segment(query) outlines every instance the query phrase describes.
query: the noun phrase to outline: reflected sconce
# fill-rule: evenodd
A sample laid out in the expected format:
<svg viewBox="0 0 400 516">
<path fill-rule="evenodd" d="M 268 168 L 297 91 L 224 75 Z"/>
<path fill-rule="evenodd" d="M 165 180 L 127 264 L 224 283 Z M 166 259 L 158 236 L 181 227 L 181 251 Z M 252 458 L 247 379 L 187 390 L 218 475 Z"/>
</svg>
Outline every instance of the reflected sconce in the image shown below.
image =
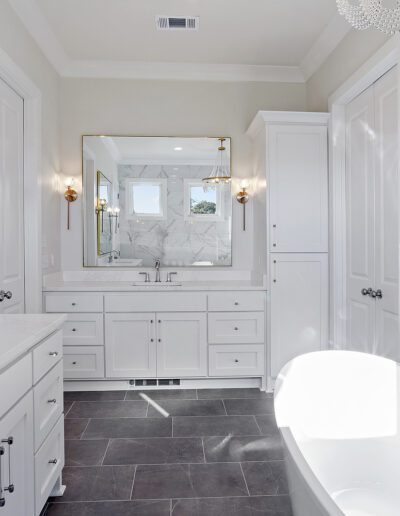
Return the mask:
<svg viewBox="0 0 400 516">
<path fill-rule="evenodd" d="M 236 198 L 239 203 L 243 206 L 243 231 L 247 230 L 246 229 L 246 205 L 249 199 L 249 192 L 248 194 L 249 182 L 246 180 L 242 180 L 240 183 L 240 191 L 237 193 Z"/>
<path fill-rule="evenodd" d="M 65 183 L 65 187 L 67 188 L 64 194 L 64 198 L 66 199 L 68 205 L 67 212 L 67 230 L 70 230 L 70 203 L 76 201 L 78 196 L 76 191 L 72 188 L 74 184 L 74 180 L 72 177 L 67 179 Z"/>
<path fill-rule="evenodd" d="M 98 198 L 98 205 L 96 209 L 96 214 L 101 214 L 101 231 L 103 234 L 104 230 L 104 212 L 106 211 L 107 201 L 108 200 L 104 199 L 100 198 L 99 200 Z"/>
<path fill-rule="evenodd" d="M 114 218 L 115 218 L 115 227 L 114 231 L 116 235 L 118 232 L 118 221 L 120 210 L 120 208 L 118 207 L 113 208 L 115 209 L 109 208 L 108 211 L 107 209 L 110 220 L 110 225 L 111 223 L 111 219 Z"/>
</svg>

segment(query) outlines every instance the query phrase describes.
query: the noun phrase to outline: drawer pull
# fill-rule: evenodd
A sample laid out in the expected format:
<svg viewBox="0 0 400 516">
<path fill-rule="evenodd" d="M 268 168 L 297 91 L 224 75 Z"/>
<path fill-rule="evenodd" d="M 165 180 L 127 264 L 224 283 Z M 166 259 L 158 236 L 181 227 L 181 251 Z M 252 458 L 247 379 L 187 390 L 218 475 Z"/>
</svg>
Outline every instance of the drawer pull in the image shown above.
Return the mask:
<svg viewBox="0 0 400 516">
<path fill-rule="evenodd" d="M 77 363 L 78 362 L 74 361 L 73 360 L 72 365 L 77 365 Z"/>
<path fill-rule="evenodd" d="M 153 324 L 154 322 L 153 318 L 152 320 L 151 318 L 150 323 Z"/>
<path fill-rule="evenodd" d="M 151 337 L 150 342 L 154 342 L 154 339 L 152 338 Z"/>
<path fill-rule="evenodd" d="M 8 476 L 9 484 L 8 486 L 3 488 L 3 491 L 8 491 L 10 494 L 14 492 L 15 488 L 13 483 L 11 481 L 11 446 L 13 445 L 14 441 L 13 437 L 9 437 L 1 440 L 1 443 L 9 445 L 8 446 L 8 470 L 9 474 Z M 4 455 L 4 449 L 2 446 L 3 453 L 0 453 L 0 455 Z"/>
<path fill-rule="evenodd" d="M 240 329 L 238 327 L 234 327 L 234 330 L 237 331 Z"/>
<path fill-rule="evenodd" d="M 163 321 L 159 320 L 158 319 L 158 323 L 161 323 Z"/>
<path fill-rule="evenodd" d="M 54 352 L 50 352 L 49 355 L 49 356 L 56 357 L 58 356 L 58 352 L 56 351 L 52 351 Z"/>
<path fill-rule="evenodd" d="M 160 339 L 159 337 L 158 342 L 161 342 L 161 338 Z"/>
<path fill-rule="evenodd" d="M 50 464 L 56 465 L 58 462 L 58 460 L 57 459 L 52 459 L 47 462 Z"/>
<path fill-rule="evenodd" d="M 234 360 L 235 363 L 239 363 L 239 360 L 237 359 Z"/>
<path fill-rule="evenodd" d="M 76 306 L 76 302 L 72 302 L 71 304 L 72 306 Z"/>
<path fill-rule="evenodd" d="M 72 332 L 76 332 L 78 330 L 76 328 L 72 328 Z"/>
<path fill-rule="evenodd" d="M 236 306 L 240 305 L 239 304 L 239 302 L 235 301 L 234 304 Z"/>
<path fill-rule="evenodd" d="M 53 403 L 53 404 L 57 403 L 57 401 L 54 397 L 54 399 L 50 399 L 46 402 L 49 403 Z"/>
</svg>

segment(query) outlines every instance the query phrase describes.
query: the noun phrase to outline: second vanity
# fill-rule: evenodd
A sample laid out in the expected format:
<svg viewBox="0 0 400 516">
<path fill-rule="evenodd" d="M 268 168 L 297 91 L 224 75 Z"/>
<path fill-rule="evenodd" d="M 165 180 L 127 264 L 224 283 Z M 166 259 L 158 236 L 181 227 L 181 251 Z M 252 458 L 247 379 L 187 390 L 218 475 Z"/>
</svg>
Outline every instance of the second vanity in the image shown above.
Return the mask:
<svg viewBox="0 0 400 516">
<path fill-rule="evenodd" d="M 136 282 L 78 281 L 59 281 L 48 285 L 44 291 L 44 308 L 47 313 L 67 313 L 67 320 L 63 325 L 64 378 L 76 382 L 68 384 L 67 388 L 79 388 L 79 381 L 97 381 L 90 388 L 100 388 L 100 381 L 129 381 L 131 385 L 175 385 L 191 383 L 200 386 L 206 383 L 214 385 L 230 379 L 248 379 L 249 384 L 265 388 L 265 321 L 266 293 L 263 287 L 240 281 L 208 282 L 183 282 L 179 285 L 141 285 Z"/>
</svg>

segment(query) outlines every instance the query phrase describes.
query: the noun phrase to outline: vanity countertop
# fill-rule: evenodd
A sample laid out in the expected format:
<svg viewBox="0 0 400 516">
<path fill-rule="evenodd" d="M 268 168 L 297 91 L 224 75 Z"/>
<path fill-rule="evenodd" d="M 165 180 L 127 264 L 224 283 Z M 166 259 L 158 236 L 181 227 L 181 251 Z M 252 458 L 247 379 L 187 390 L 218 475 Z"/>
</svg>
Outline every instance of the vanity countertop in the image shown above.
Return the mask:
<svg viewBox="0 0 400 516">
<path fill-rule="evenodd" d="M 56 280 L 43 287 L 44 292 L 61 291 L 79 291 L 86 292 L 90 291 L 109 292 L 156 292 L 160 291 L 167 292 L 171 291 L 175 292 L 184 291 L 264 291 L 267 289 L 262 285 L 246 281 L 187 281 L 183 281 L 180 286 L 170 286 L 164 283 L 159 286 L 153 285 L 150 286 L 133 284 L 133 281 L 62 281 Z"/>
<path fill-rule="evenodd" d="M 42 340 L 58 329 L 66 319 L 66 315 L 62 314 L 5 314 L 0 316 L 0 371 L 23 355 Z"/>
</svg>

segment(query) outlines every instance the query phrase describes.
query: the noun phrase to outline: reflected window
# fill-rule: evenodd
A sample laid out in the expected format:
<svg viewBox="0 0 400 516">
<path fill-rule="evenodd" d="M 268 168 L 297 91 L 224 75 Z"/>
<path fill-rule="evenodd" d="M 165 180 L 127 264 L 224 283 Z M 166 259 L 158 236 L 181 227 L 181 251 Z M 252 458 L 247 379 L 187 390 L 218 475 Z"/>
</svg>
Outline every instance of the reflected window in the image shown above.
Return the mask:
<svg viewBox="0 0 400 516">
<path fill-rule="evenodd" d="M 185 180 L 185 218 L 199 221 L 212 220 L 218 220 L 222 218 L 222 192 L 223 186 L 219 185 L 218 187 L 205 189 L 202 181 Z"/>
<path fill-rule="evenodd" d="M 131 178 L 126 180 L 127 210 L 127 218 L 131 219 L 142 218 L 165 219 L 167 215 L 167 208 L 166 204 L 167 194 L 167 184 L 165 179 L 153 179 Z"/>
</svg>

